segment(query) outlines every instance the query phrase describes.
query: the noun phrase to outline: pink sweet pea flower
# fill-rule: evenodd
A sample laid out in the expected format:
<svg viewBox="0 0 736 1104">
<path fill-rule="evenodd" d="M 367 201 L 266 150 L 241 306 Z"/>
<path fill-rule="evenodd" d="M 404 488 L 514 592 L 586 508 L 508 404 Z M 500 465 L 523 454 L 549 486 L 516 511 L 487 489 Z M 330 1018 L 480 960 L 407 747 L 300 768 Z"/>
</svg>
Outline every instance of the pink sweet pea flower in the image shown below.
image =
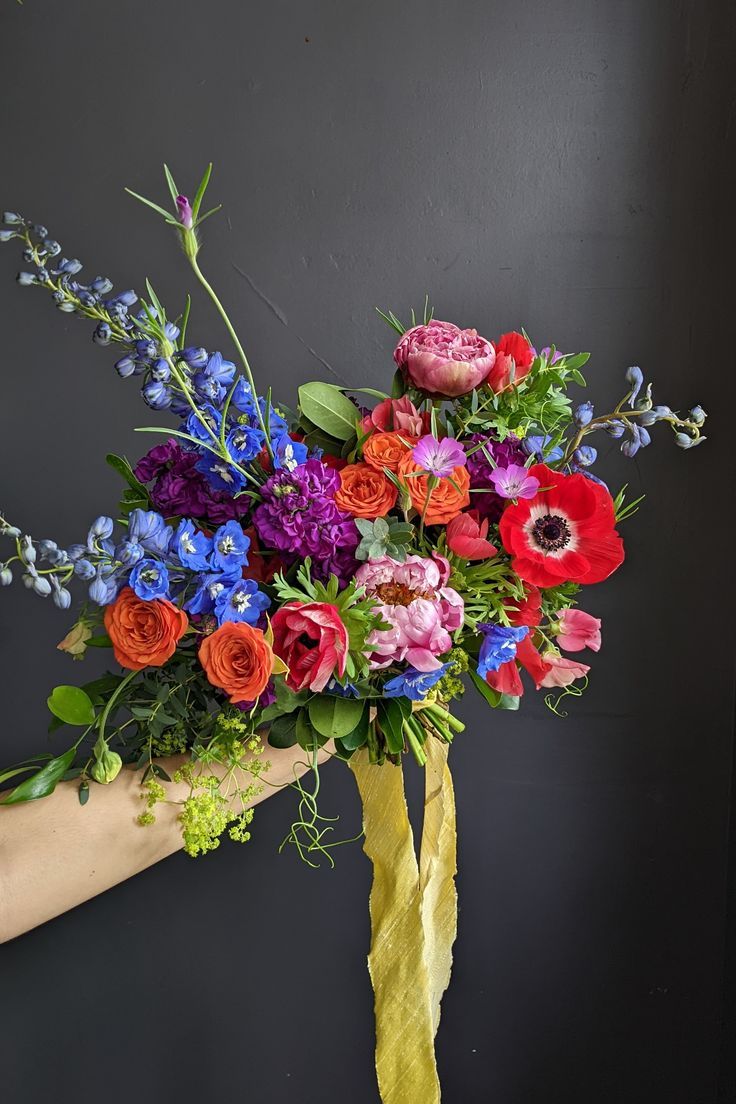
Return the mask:
<svg viewBox="0 0 736 1104">
<path fill-rule="evenodd" d="M 510 463 L 507 467 L 496 467 L 489 477 L 497 494 L 504 498 L 516 500 L 521 499 L 530 499 L 534 497 L 539 489 L 540 483 L 536 477 L 530 475 L 526 467 Z"/>
<path fill-rule="evenodd" d="M 576 680 L 585 676 L 591 668 L 587 665 L 561 656 L 551 652 L 544 655 L 544 662 L 551 667 L 541 680 L 539 685 L 546 688 L 557 687 L 566 687 Z"/>
<path fill-rule="evenodd" d="M 481 520 L 478 511 L 472 510 L 465 513 L 461 513 L 449 522 L 446 528 L 447 547 L 455 554 L 468 561 L 491 558 L 497 554 L 497 548 L 486 538 L 489 526 L 488 518 Z"/>
<path fill-rule="evenodd" d="M 566 651 L 579 651 L 586 647 L 597 652 L 601 646 L 601 619 L 596 618 L 582 610 L 571 608 L 561 610 L 558 615 L 560 631 L 556 639 L 557 644 Z"/>
</svg>

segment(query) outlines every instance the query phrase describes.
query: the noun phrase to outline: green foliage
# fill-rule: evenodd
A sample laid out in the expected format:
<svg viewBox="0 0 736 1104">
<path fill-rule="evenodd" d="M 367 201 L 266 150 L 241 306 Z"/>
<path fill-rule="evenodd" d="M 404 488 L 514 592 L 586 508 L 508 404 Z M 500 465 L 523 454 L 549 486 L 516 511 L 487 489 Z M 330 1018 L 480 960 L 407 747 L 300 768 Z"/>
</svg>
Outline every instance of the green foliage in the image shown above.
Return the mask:
<svg viewBox="0 0 736 1104">
<path fill-rule="evenodd" d="M 345 738 L 357 727 L 366 708 L 365 700 L 327 695 L 316 695 L 310 699 L 308 707 L 309 718 L 312 725 L 317 732 L 328 739 Z"/>
<path fill-rule="evenodd" d="M 0 804 L 9 805 L 37 799 L 48 795 L 53 792 L 57 784 L 64 776 L 71 766 L 75 758 L 76 748 L 72 748 L 60 756 L 52 758 L 38 771 L 18 785 L 15 789 L 1 800 Z"/>
<path fill-rule="evenodd" d="M 137 508 L 146 510 L 150 508 L 150 498 L 147 488 L 135 476 L 128 459 L 109 453 L 106 457 L 106 463 L 123 478 L 127 485 L 120 502 L 119 508 L 122 516 L 127 517 L 131 511 Z"/>
<path fill-rule="evenodd" d="M 378 518 L 373 521 L 356 517 L 356 525 L 362 537 L 355 554 L 358 560 L 376 559 L 384 556 L 388 556 L 400 562 L 405 560 L 414 536 L 414 526 L 394 518 Z"/>
<path fill-rule="evenodd" d="M 300 386 L 299 391 L 299 406 L 302 413 L 316 427 L 339 441 L 348 441 L 356 435 L 356 428 L 360 412 L 337 385 L 319 382 L 313 382 Z"/>
<path fill-rule="evenodd" d="M 47 700 L 47 704 L 50 712 L 64 723 L 74 726 L 87 726 L 92 724 L 96 718 L 93 704 L 87 693 L 79 687 L 62 685 L 54 688 Z"/>
</svg>

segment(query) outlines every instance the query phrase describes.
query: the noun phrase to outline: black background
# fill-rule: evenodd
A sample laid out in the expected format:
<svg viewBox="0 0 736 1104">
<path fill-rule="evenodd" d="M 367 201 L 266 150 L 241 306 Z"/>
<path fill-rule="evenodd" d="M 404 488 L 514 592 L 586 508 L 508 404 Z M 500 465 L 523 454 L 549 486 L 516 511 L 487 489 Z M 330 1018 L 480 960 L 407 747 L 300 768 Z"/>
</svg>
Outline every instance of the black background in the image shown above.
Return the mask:
<svg viewBox="0 0 736 1104">
<path fill-rule="evenodd" d="M 537 344 L 593 351 L 587 377 L 599 408 L 620 396 L 624 368 L 638 362 L 656 382 L 656 400 L 683 407 L 700 400 L 711 412 L 709 444 L 686 456 L 660 431 L 650 452 L 630 463 L 605 446 L 601 472 L 649 496 L 639 517 L 624 526 L 628 559 L 615 578 L 585 595 L 584 608 L 604 618 L 604 642 L 587 695 L 558 720 L 532 691 L 517 715 L 491 713 L 473 699 L 460 707 L 469 729 L 453 750 L 460 838 L 460 932 L 437 1048 L 448 1104 L 712 1104 L 717 1098 L 723 986 L 729 794 L 732 758 L 732 466 L 733 282 L 730 272 L 734 21 L 728 5 L 698 0 L 484 0 L 460 2 L 191 2 L 3 0 L 1 23 L 2 204 L 46 223 L 68 253 L 122 286 L 140 286 L 148 274 L 173 313 L 191 283 L 173 235 L 121 191 L 124 184 L 163 200 L 162 160 L 190 187 L 208 159 L 217 163 L 211 197 L 225 209 L 208 223 L 202 260 L 236 319 L 258 376 L 290 402 L 297 383 L 315 377 L 383 387 L 391 369 L 391 335 L 372 310 L 378 304 L 405 315 L 429 291 L 439 315 L 494 336 L 523 324 Z M 9 1101 L 131 1101 L 375 1102 L 371 995 L 367 972 L 369 866 L 357 844 L 339 851 L 337 870 L 311 871 L 276 850 L 292 814 L 289 795 L 258 810 L 254 842 L 193 862 L 181 854 L 0 951 L 0 1082 Z M 119 484 L 102 460 L 107 450 L 137 456 L 152 443 L 132 430 L 151 421 L 132 381 L 118 381 L 111 352 L 91 345 L 88 325 L 57 313 L 41 293 L 16 287 L 13 244 L 2 248 L 0 438 L 2 505 L 18 524 L 66 543 L 82 538 L 92 517 L 112 510 Z M 3 762 L 20 758 L 44 742 L 47 688 L 89 673 L 53 650 L 70 619 L 18 588 L 0 594 Z M 324 774 L 324 811 L 340 813 L 346 837 L 359 827 L 359 806 L 350 773 L 336 764 Z M 190 335 L 208 347 L 227 347 L 212 309 L 197 296 Z M 721 1100 L 736 1100 L 729 1063 L 722 1071 Z"/>
</svg>

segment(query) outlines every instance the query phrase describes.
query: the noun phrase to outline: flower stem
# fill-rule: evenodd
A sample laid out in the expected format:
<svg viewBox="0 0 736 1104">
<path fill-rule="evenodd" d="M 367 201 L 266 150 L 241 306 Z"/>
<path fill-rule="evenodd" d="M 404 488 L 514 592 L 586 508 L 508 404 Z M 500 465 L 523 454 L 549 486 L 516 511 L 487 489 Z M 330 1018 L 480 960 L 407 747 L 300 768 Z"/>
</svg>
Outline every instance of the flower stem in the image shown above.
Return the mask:
<svg viewBox="0 0 736 1104">
<path fill-rule="evenodd" d="M 247 356 L 235 330 L 223 305 L 212 287 L 202 272 L 195 256 L 190 256 L 189 259 L 195 275 L 211 299 L 222 319 L 239 355 L 245 374 L 252 391 L 256 411 L 261 429 L 264 434 L 266 447 L 271 458 L 273 459 L 273 452 L 270 439 L 260 406 L 254 378 Z"/>
</svg>

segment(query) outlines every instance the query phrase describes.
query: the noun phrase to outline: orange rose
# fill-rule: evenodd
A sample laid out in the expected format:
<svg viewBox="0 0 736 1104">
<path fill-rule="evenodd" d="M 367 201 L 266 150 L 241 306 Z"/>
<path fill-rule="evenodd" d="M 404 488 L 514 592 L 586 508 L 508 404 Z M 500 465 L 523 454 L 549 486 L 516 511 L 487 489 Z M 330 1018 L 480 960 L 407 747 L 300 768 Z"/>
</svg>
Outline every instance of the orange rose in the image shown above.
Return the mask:
<svg viewBox="0 0 736 1104">
<path fill-rule="evenodd" d="M 129 586 L 120 592 L 116 600 L 105 608 L 104 623 L 106 631 L 112 642 L 115 657 L 120 666 L 132 670 L 140 670 L 149 666 L 162 666 L 176 651 L 176 645 L 187 629 L 188 621 L 186 613 L 169 601 L 161 599 L 147 600 L 140 599 Z"/>
<path fill-rule="evenodd" d="M 340 471 L 341 485 L 335 495 L 335 501 L 339 507 L 356 517 L 372 519 L 384 516 L 396 503 L 398 495 L 397 489 L 382 471 L 377 470 L 368 463 L 358 463 L 347 466 Z"/>
<path fill-rule="evenodd" d="M 466 507 L 470 505 L 469 491 L 470 479 L 466 466 L 454 467 L 451 483 L 448 478 L 439 478 L 436 486 L 432 489 L 424 518 L 426 525 L 446 524 L 459 514 Z M 400 462 L 398 473 L 410 496 L 412 504 L 420 515 L 424 512 L 428 491 L 428 481 L 431 477 L 426 474 L 413 476 L 412 473 L 424 470 L 414 460 L 410 451 Z"/>
<path fill-rule="evenodd" d="M 252 702 L 263 692 L 269 680 L 274 664 L 273 651 L 263 632 L 243 622 L 226 622 L 211 634 L 204 638 L 199 650 L 199 659 L 210 683 L 226 692 L 231 703 Z"/>
<path fill-rule="evenodd" d="M 387 431 L 374 433 L 363 443 L 363 457 L 366 463 L 377 470 L 382 471 L 386 467 L 394 473 L 398 472 L 399 463 L 409 449 L 417 443 L 418 438 L 407 436 L 401 433 Z"/>
</svg>

